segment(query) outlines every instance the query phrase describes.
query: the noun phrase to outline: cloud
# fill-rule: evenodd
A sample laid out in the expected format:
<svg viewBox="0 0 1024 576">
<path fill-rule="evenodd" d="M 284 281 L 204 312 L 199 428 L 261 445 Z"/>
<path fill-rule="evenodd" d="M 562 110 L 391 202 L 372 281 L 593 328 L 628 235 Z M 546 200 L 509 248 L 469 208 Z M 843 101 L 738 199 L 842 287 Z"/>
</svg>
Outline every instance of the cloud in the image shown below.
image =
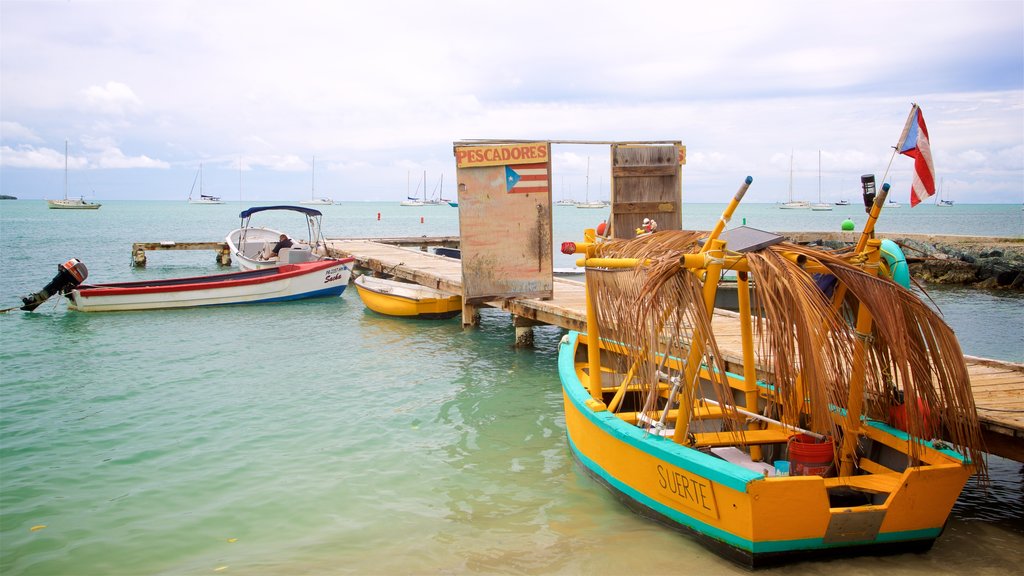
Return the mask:
<svg viewBox="0 0 1024 576">
<path fill-rule="evenodd" d="M 103 86 L 90 86 L 82 91 L 85 105 L 87 110 L 98 113 L 116 116 L 125 116 L 140 113 L 143 108 L 142 102 L 130 87 L 119 82 L 109 81 Z"/>
<path fill-rule="evenodd" d="M 756 178 L 749 198 L 772 202 L 785 197 L 792 149 L 796 175 L 816 179 L 818 149 L 827 178 L 853 182 L 861 172 L 883 172 L 911 101 L 923 104 L 938 170 L 969 185 L 982 172 L 1004 178 L 999 190 L 1022 188 L 1020 149 L 1024 136 L 1024 7 L 1020 2 L 940 2 L 923 11 L 918 4 L 867 1 L 848 6 L 798 0 L 777 5 L 743 1 L 714 6 L 639 0 L 626 11 L 611 2 L 521 2 L 513 12 L 501 4 L 431 4 L 397 1 L 373 4 L 266 0 L 241 11 L 235 3 L 154 0 L 146 3 L 5 3 L 0 88 L 6 165 L 37 162 L 31 151 L 61 148 L 64 137 L 97 143 L 87 156 L 92 168 L 160 167 L 193 172 L 202 160 L 211 179 L 220 171 L 305 172 L 314 154 L 327 187 L 334 177 L 360 199 L 389 179 L 404 181 L 406 170 L 453 171 L 452 141 L 481 138 L 596 140 L 682 140 L 690 153 L 683 180 L 689 199 L 726 200 L 746 173 Z M 555 181 L 582 187 L 589 155 L 593 180 L 607 176 L 607 150 L 583 149 L 564 155 L 555 147 Z M 893 32 L 888 22 L 915 21 L 915 30 L 947 30 L 942 42 L 925 43 L 914 31 Z M 903 179 L 911 173 L 908 162 L 896 160 L 892 170 Z M 254 178 L 246 188 L 255 194 L 267 179 Z"/>
<path fill-rule="evenodd" d="M 5 142 L 20 142 L 43 143 L 43 139 L 30 129 L 16 122 L 8 121 L 0 121 L 0 139 Z"/>
<path fill-rule="evenodd" d="M 65 156 L 63 152 L 47 148 L 38 148 L 26 145 L 15 147 L 3 145 L 0 149 L 0 166 L 15 168 L 44 169 L 65 169 Z M 69 155 L 66 160 L 68 168 L 73 169 L 85 168 L 89 165 L 86 158 Z"/>
<path fill-rule="evenodd" d="M 119 148 L 110 148 L 105 150 L 93 160 L 98 168 L 109 169 L 140 168 L 156 168 L 165 169 L 170 168 L 170 164 L 164 161 L 156 160 L 144 155 L 128 157 Z"/>
<path fill-rule="evenodd" d="M 68 167 L 72 169 L 107 169 L 150 168 L 165 169 L 170 168 L 169 162 L 153 159 L 145 155 L 128 157 L 116 146 L 104 139 L 86 141 L 85 148 L 89 151 L 84 155 L 68 154 L 67 161 Z M 63 169 L 65 165 L 65 153 L 49 148 L 38 148 L 27 145 L 13 147 L 4 145 L 0 150 L 0 166 L 15 168 L 44 169 Z"/>
</svg>

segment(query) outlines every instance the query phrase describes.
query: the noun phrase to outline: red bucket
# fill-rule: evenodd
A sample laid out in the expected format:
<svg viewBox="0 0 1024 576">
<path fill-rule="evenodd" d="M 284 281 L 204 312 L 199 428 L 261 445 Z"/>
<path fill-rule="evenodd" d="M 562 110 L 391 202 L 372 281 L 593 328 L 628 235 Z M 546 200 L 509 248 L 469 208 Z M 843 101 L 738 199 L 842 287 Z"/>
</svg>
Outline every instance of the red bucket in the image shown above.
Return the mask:
<svg viewBox="0 0 1024 576">
<path fill-rule="evenodd" d="M 789 459 L 791 463 L 790 476 L 796 476 L 813 475 L 828 476 L 832 470 L 835 456 L 834 444 L 830 441 L 823 441 L 806 434 L 797 434 L 790 438 L 788 447 L 789 453 Z"/>
</svg>

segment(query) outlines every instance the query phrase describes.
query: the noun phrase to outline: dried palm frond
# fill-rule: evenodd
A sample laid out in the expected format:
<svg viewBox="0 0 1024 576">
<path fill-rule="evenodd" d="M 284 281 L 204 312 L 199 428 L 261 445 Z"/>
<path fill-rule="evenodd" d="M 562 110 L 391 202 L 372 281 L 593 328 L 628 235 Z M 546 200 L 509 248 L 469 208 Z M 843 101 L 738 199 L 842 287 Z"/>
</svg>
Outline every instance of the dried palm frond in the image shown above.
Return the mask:
<svg viewBox="0 0 1024 576">
<path fill-rule="evenodd" d="M 873 320 L 872 339 L 864 384 L 869 416 L 888 421 L 893 410 L 899 408 L 906 411 L 905 430 L 913 439 L 930 440 L 941 435 L 966 455 L 977 468 L 981 479 L 987 478 L 982 435 L 964 356 L 954 332 L 941 317 L 912 292 L 892 282 L 831 256 L 813 252 L 799 246 L 792 249 L 815 257 L 833 273 L 856 301 L 867 309 Z M 916 459 L 920 451 L 920 444 L 912 441 L 910 455 Z"/>
<path fill-rule="evenodd" d="M 832 415 L 832 407 L 845 405 L 854 341 L 841 319 L 832 309 L 830 303 L 809 274 L 797 263 L 785 257 L 781 249 L 773 247 L 762 251 L 747 254 L 747 263 L 755 280 L 754 305 L 756 357 L 773 384 L 783 421 L 804 426 L 818 433 L 835 438 L 839 434 Z M 806 414 L 808 422 L 801 422 L 801 414 Z"/>
<path fill-rule="evenodd" d="M 911 292 L 856 265 L 847 257 L 784 242 L 744 256 L 754 281 L 755 359 L 758 371 L 772 386 L 782 420 L 837 439 L 843 433 L 834 417 L 838 409 L 849 409 L 851 384 L 863 388 L 866 415 L 886 421 L 901 394 L 906 400 L 906 429 L 911 438 L 909 458 L 916 460 L 922 448 L 917 439 L 928 441 L 940 431 L 985 474 L 981 435 L 966 367 L 956 336 L 943 320 Z M 676 359 L 673 377 L 684 378 L 687 358 L 707 366 L 716 400 L 727 407 L 734 405 L 724 376 L 725 370 L 704 302 L 700 274 L 681 268 L 680 255 L 699 251 L 702 232 L 661 232 L 629 241 L 608 241 L 601 244 L 600 256 L 641 259 L 646 264 L 638 269 L 615 271 L 587 271 L 587 286 L 595 305 L 602 338 L 617 343 L 627 369 L 631 367 L 648 386 L 648 410 L 672 408 L 657 404 L 669 357 Z M 825 267 L 843 287 L 848 308 L 836 310 L 806 268 L 807 262 Z M 863 306 L 873 320 L 870 334 L 858 334 L 848 309 Z M 680 401 L 686 404 L 700 394 L 693 382 L 683 382 Z M 851 382 L 856 361 L 863 367 L 863 382 Z M 734 413 L 725 419 L 728 428 L 743 429 Z"/>
<path fill-rule="evenodd" d="M 727 428 L 742 431 L 741 420 L 735 411 L 725 375 L 726 371 L 711 326 L 711 318 L 704 305 L 701 282 L 693 273 L 680 270 L 678 254 L 696 252 L 699 247 L 695 242 L 703 235 L 698 233 L 666 232 L 629 241 L 611 241 L 603 244 L 602 255 L 647 260 L 649 265 L 640 268 L 611 271 L 587 269 L 587 286 L 596 308 L 602 338 L 612 342 L 622 359 L 614 371 L 621 373 L 632 368 L 645 395 L 644 411 L 652 418 L 661 409 L 667 411 L 678 405 L 661 389 L 666 385 L 678 384 L 682 396 L 679 400 L 685 408 L 692 405 L 698 393 L 693 383 L 703 366 L 707 366 L 715 400 L 725 408 Z"/>
</svg>

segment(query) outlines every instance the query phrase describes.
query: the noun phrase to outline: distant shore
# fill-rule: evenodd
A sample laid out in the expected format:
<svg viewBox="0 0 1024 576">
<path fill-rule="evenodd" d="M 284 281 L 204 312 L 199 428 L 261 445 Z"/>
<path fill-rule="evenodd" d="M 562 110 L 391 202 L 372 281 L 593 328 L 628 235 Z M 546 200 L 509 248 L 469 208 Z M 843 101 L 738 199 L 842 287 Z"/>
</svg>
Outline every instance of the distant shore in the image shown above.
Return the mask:
<svg viewBox="0 0 1024 576">
<path fill-rule="evenodd" d="M 916 280 L 934 284 L 957 284 L 981 288 L 1015 290 L 1024 290 L 1024 238 L 890 233 L 884 233 L 884 237 L 896 242 L 902 249 L 907 260 L 911 274 Z M 809 244 L 819 243 L 830 248 L 839 248 L 855 242 L 859 233 L 851 232 L 781 232 L 785 236 L 795 242 Z"/>
</svg>

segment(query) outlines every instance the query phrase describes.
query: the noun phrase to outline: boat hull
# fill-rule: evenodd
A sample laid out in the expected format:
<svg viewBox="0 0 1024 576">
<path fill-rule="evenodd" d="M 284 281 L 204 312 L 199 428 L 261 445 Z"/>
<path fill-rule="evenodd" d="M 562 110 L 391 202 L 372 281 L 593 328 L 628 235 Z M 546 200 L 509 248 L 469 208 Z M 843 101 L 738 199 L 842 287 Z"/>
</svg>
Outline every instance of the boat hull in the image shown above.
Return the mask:
<svg viewBox="0 0 1024 576">
<path fill-rule="evenodd" d="M 383 279 L 364 276 L 358 276 L 354 283 L 358 294 L 366 307 L 377 313 L 389 316 L 428 319 L 448 319 L 460 314 L 462 307 L 461 296 L 447 293 L 422 286 Z"/>
<path fill-rule="evenodd" d="M 345 289 L 351 276 L 351 264 L 354 260 L 348 259 L 283 265 L 273 269 L 239 272 L 203 277 L 81 286 L 71 292 L 69 308 L 85 312 L 142 310 L 275 302 L 341 295 Z"/>
<path fill-rule="evenodd" d="M 564 338 L 559 349 L 559 373 L 562 382 L 568 440 L 571 451 L 584 468 L 635 511 L 690 534 L 717 553 L 749 568 L 823 556 L 874 554 L 927 550 L 941 533 L 947 517 L 971 471 L 954 453 L 930 454 L 936 465 L 906 468 L 888 488 L 892 491 L 867 505 L 847 506 L 835 500 L 836 480 L 812 476 L 774 477 L 677 443 L 628 422 L 604 409 L 603 403 L 590 399 L 581 365 L 576 359 L 580 335 L 574 332 Z M 879 439 L 899 444 L 901 433 L 876 422 L 867 422 Z"/>
</svg>

